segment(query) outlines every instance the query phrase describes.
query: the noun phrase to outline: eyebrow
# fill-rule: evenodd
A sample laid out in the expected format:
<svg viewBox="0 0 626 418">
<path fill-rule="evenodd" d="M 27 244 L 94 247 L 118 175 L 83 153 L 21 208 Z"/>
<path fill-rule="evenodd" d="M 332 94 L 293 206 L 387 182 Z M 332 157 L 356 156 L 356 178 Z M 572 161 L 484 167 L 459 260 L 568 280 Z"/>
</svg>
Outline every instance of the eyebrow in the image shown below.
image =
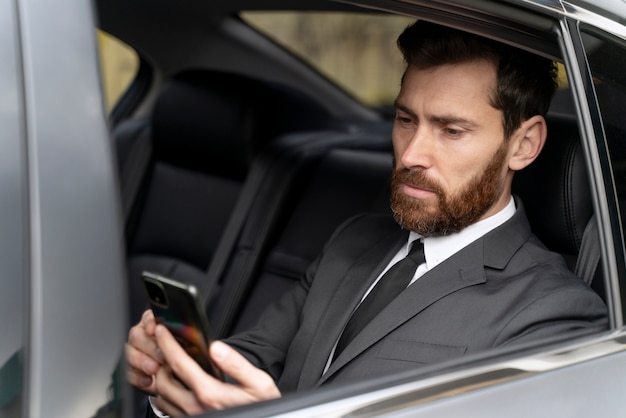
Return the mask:
<svg viewBox="0 0 626 418">
<path fill-rule="evenodd" d="M 428 120 L 443 124 L 459 124 L 469 129 L 476 128 L 479 124 L 471 120 L 453 115 L 448 115 L 445 114 L 441 115 L 434 115 L 428 116 Z M 417 119 L 417 114 L 404 105 L 403 105 L 396 100 L 394 103 L 394 108 L 408 114 L 415 119 Z"/>
<path fill-rule="evenodd" d="M 394 107 L 395 109 L 403 111 L 403 112 L 408 114 L 414 118 L 417 118 L 417 116 L 412 110 L 398 102 L 397 98 L 394 102 Z"/>
</svg>

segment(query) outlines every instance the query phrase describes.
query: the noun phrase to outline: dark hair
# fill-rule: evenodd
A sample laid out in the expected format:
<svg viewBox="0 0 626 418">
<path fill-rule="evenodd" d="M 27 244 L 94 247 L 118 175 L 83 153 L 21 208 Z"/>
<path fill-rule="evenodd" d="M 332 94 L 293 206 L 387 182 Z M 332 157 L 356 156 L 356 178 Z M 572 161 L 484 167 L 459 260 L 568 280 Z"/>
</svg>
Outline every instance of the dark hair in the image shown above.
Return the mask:
<svg viewBox="0 0 626 418">
<path fill-rule="evenodd" d="M 522 122 L 535 115 L 545 116 L 557 86 L 556 76 L 557 72 L 554 62 L 540 56 L 479 36 L 424 21 L 418 21 L 405 29 L 398 39 L 398 46 L 408 67 L 412 65 L 421 68 L 430 68 L 447 64 L 456 64 L 470 61 L 483 60 L 493 63 L 497 70 L 497 88 L 492 92 L 491 105 L 503 112 L 503 125 L 505 138 L 509 138 Z"/>
</svg>

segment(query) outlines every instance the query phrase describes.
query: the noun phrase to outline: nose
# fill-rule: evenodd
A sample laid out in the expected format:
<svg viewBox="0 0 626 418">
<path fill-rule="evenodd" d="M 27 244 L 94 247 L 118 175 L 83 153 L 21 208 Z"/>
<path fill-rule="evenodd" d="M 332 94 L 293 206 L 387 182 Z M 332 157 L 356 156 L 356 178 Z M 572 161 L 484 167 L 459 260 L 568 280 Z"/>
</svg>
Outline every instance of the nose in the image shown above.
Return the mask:
<svg viewBox="0 0 626 418">
<path fill-rule="evenodd" d="M 426 127 L 422 126 L 412 132 L 414 133 L 403 141 L 398 154 L 399 163 L 400 162 L 404 168 L 429 168 L 432 164 L 433 143 L 432 138 Z"/>
</svg>

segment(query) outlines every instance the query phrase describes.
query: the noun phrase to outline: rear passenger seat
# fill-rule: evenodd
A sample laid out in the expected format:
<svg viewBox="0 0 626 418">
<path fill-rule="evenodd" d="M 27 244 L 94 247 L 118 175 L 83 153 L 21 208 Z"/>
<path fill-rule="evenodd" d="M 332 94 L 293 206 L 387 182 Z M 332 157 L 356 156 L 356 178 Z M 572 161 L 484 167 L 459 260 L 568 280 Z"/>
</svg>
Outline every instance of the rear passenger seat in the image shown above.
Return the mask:
<svg viewBox="0 0 626 418">
<path fill-rule="evenodd" d="M 284 132 L 329 126 L 331 119 L 323 108 L 297 92 L 237 75 L 201 70 L 191 70 L 175 76 L 164 85 L 149 119 L 123 121 L 114 132 L 116 143 L 124 206 L 126 214 L 126 240 L 131 303 L 131 323 L 135 323 L 147 305 L 140 279 L 141 270 L 149 270 L 198 285 L 205 281 L 207 268 L 242 189 L 253 158 L 274 138 Z M 148 155 L 146 167 L 139 176 L 134 171 Z M 141 180 L 136 194 L 130 186 L 138 176 Z"/>
</svg>

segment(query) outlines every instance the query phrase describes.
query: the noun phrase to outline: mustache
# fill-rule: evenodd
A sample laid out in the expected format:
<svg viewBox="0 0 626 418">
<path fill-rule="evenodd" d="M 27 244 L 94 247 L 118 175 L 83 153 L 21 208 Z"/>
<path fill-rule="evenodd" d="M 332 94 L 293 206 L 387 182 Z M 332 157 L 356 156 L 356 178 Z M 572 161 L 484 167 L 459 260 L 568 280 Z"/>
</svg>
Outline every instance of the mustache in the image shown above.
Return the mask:
<svg viewBox="0 0 626 418">
<path fill-rule="evenodd" d="M 436 180 L 429 178 L 423 170 L 411 170 L 404 168 L 395 169 L 392 174 L 392 186 L 395 188 L 400 187 L 401 184 L 405 183 L 411 186 L 427 190 L 435 193 L 441 196 L 443 193 L 443 189 L 439 183 Z"/>
</svg>

